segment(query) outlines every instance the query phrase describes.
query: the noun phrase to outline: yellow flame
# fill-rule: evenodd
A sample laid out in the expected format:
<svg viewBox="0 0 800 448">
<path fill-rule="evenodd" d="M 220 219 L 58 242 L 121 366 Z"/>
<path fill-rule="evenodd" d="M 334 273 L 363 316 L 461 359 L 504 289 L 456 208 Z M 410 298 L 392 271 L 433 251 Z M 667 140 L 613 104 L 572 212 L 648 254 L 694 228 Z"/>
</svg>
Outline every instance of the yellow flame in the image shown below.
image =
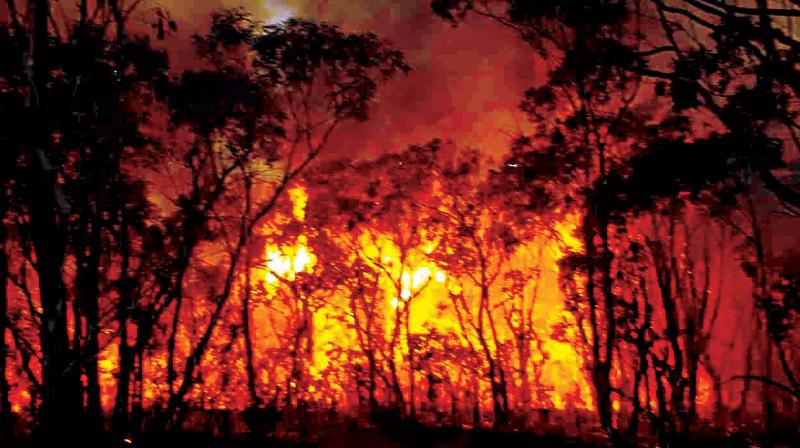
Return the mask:
<svg viewBox="0 0 800 448">
<path fill-rule="evenodd" d="M 287 247 L 279 248 L 273 246 L 267 247 L 267 272 L 265 279 L 268 284 L 274 285 L 279 279 L 279 277 L 289 281 L 293 281 L 298 273 L 305 272 L 311 272 L 313 267 L 316 263 L 316 256 L 307 248 L 307 237 L 302 235 L 297 238 L 296 245 Z"/>
<path fill-rule="evenodd" d="M 305 211 L 308 199 L 308 195 L 303 187 L 295 187 L 290 190 L 289 194 L 292 204 L 292 213 L 295 219 L 302 221 L 305 219 Z"/>
</svg>

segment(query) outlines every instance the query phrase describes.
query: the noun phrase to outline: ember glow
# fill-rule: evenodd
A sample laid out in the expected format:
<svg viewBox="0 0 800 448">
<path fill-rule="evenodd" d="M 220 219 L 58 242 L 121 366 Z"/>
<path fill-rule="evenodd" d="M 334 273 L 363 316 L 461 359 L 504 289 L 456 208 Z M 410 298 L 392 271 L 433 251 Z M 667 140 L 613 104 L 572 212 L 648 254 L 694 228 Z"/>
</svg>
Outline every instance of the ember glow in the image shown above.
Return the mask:
<svg viewBox="0 0 800 448">
<path fill-rule="evenodd" d="M 292 0 L 131 2 L 83 0 L 72 6 L 48 0 L 9 0 L 0 8 L 0 145 L 3 149 L 0 244 L 0 446 L 148 446 L 169 443 L 243 444 L 517 446 L 800 446 L 800 338 L 800 185 L 798 181 L 799 7 L 795 2 L 692 0 L 544 0 L 324 1 Z"/>
</svg>

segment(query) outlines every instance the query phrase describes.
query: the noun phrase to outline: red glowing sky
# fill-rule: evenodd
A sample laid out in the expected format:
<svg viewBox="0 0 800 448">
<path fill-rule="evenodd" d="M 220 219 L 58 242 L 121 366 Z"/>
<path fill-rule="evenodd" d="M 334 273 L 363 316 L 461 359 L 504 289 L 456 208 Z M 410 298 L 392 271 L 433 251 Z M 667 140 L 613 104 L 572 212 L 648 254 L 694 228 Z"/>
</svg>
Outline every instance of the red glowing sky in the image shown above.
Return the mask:
<svg viewBox="0 0 800 448">
<path fill-rule="evenodd" d="M 533 61 L 533 53 L 513 32 L 487 20 L 469 20 L 456 29 L 432 14 L 429 0 L 399 2 L 395 0 L 215 0 L 199 2 L 195 0 L 172 0 L 164 4 L 181 27 L 170 43 L 174 60 L 180 65 L 189 63 L 193 57 L 190 36 L 199 31 L 208 23 L 208 14 L 215 9 L 231 7 L 244 7 L 260 20 L 270 21 L 295 16 L 336 24 L 349 31 L 372 31 L 390 40 L 405 53 L 414 70 L 406 77 L 393 81 L 383 88 L 370 120 L 363 124 L 351 124 L 341 129 L 331 150 L 338 155 L 362 156 L 397 150 L 409 144 L 422 143 L 436 137 L 454 141 L 457 145 L 481 148 L 491 154 L 500 154 L 506 150 L 510 138 L 528 126 L 524 115 L 518 110 L 517 105 L 525 89 L 536 82 L 538 67 Z"/>
</svg>

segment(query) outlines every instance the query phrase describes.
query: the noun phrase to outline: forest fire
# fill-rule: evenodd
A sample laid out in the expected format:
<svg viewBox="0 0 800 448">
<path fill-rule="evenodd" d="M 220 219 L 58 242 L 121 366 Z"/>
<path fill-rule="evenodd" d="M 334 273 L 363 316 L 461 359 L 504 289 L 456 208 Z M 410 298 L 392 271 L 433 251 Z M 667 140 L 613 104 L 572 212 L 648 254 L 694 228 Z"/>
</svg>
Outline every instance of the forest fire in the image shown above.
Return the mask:
<svg viewBox="0 0 800 448">
<path fill-rule="evenodd" d="M 794 26 L 800 7 L 795 1 L 655 0 L 439 0 L 418 2 L 273 0 L 249 11 L 223 0 L 196 16 L 196 4 L 81 0 L 69 6 L 48 0 L 9 0 L 0 7 L 0 182 L 0 446 L 158 446 L 170 443 L 205 446 L 678 446 L 800 446 L 800 262 L 799 103 L 800 43 Z"/>
<path fill-rule="evenodd" d="M 395 313 L 405 313 L 406 327 L 399 332 L 407 332 L 407 339 L 399 342 L 393 361 L 399 366 L 406 364 L 412 337 L 434 332 L 457 335 L 460 317 L 451 307 L 451 300 L 464 294 L 463 278 L 457 278 L 435 263 L 431 255 L 440 248 L 437 240 L 400 251 L 389 235 L 366 231 L 352 241 L 358 246 L 354 255 L 366 264 L 373 263 L 380 269 L 376 295 L 385 298 L 385 305 L 374 311 L 385 339 L 390 340 L 396 324 L 402 325 Z M 337 362 L 332 353 L 360 350 L 352 328 L 356 323 L 354 313 L 359 312 L 349 306 L 351 290 L 324 291 L 327 297 L 320 303 L 310 306 L 306 353 L 309 363 L 303 379 L 269 378 L 265 390 L 275 389 L 275 384 L 288 384 L 288 388 L 307 391 L 307 398 L 315 402 L 339 403 L 343 412 L 358 410 L 358 390 L 344 390 L 337 378 L 325 378 L 329 364 Z M 575 330 L 567 327 L 562 342 L 547 336 L 535 342 L 540 348 L 531 363 L 518 373 L 518 382 L 537 377 L 536 388 L 527 387 L 529 404 L 538 408 L 547 407 L 564 410 L 568 401 L 573 409 L 591 410 L 591 394 L 579 354 L 575 348 Z M 286 245 L 267 244 L 264 267 L 253 267 L 251 289 L 265 291 L 265 304 L 254 321 L 274 325 L 267 316 L 281 306 L 285 294 L 296 294 L 297 283 L 304 281 L 298 274 L 323 275 L 314 269 L 318 262 L 326 262 L 325 253 L 317 255 L 309 245 L 307 235 L 301 234 Z M 498 314 L 498 319 L 508 319 L 511 327 L 520 325 L 523 318 L 535 315 L 539 321 L 535 325 L 547 334 L 570 317 L 563 307 L 563 300 L 553 278 L 549 279 L 550 290 L 544 291 L 546 283 L 540 275 L 536 291 L 531 291 L 531 284 L 520 294 L 530 294 L 531 308 L 527 310 L 512 309 Z M 547 270 L 550 277 L 557 276 L 560 251 L 557 245 L 545 249 L 546 242 L 539 241 L 521 249 L 507 266 L 511 271 L 523 269 Z M 452 398 L 464 392 L 457 379 L 450 375 L 465 367 L 442 359 L 436 369 L 451 377 L 438 379 L 443 396 L 451 399 L 426 404 L 441 412 L 459 405 Z M 303 223 L 310 197 L 304 188 L 296 187 L 289 191 L 291 216 L 277 217 Z M 301 330 L 292 327 L 255 338 L 255 352 L 264 354 L 286 343 L 280 336 Z M 497 339 L 490 343 L 492 352 L 513 341 L 514 335 L 510 328 L 499 327 Z M 462 335 L 461 349 L 480 343 L 471 335 Z M 291 303 L 284 315 L 291 316 L 304 312 Z M 409 380 L 400 385 L 402 393 L 409 394 Z M 515 300 L 510 291 L 498 290 L 508 300 Z M 567 225 L 563 227 L 564 239 L 571 238 Z M 335 235 L 334 239 L 346 239 L 352 235 Z M 481 405 L 490 410 L 490 403 L 483 399 Z M 548 258 L 541 257 L 545 250 L 553 255 Z M 424 371 L 414 376 L 435 375 Z M 291 370 L 285 369 L 282 374 L 291 376 Z M 530 257 L 533 252 L 539 252 L 539 258 Z M 423 399 L 415 407 L 425 407 Z M 539 309 L 532 309 L 538 299 Z M 412 315 L 410 304 L 412 300 L 414 304 Z M 367 335 L 373 341 L 377 336 Z M 415 378 L 414 382 L 425 382 Z"/>
</svg>

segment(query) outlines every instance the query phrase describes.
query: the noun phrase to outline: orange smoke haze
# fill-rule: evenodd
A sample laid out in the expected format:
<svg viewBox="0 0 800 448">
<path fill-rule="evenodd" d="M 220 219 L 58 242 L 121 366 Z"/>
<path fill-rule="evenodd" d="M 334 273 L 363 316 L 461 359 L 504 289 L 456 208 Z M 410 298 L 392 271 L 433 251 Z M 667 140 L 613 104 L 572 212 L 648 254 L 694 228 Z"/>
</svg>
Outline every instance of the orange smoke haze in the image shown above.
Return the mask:
<svg viewBox="0 0 800 448">
<path fill-rule="evenodd" d="M 198 2 L 187 0 L 172 0 L 163 3 L 179 24 L 179 30 L 169 43 L 178 64 L 189 64 L 194 59 L 189 37 L 207 26 L 209 12 L 219 8 L 243 7 L 259 19 L 270 22 L 289 17 L 301 17 L 336 24 L 348 31 L 376 31 L 404 51 L 412 67 L 408 76 L 399 78 L 383 88 L 368 123 L 344 125 L 337 133 L 337 141 L 330 154 L 337 156 L 370 157 L 434 138 L 450 140 L 463 147 L 475 147 L 497 157 L 505 152 L 511 138 L 528 127 L 525 117 L 517 107 L 525 89 L 543 78 L 540 64 L 532 64 L 534 53 L 511 31 L 489 20 L 471 19 L 455 28 L 434 16 L 428 0 L 401 2 L 389 0 L 366 0 L 300 1 L 296 0 L 254 1 L 217 0 Z"/>
</svg>

